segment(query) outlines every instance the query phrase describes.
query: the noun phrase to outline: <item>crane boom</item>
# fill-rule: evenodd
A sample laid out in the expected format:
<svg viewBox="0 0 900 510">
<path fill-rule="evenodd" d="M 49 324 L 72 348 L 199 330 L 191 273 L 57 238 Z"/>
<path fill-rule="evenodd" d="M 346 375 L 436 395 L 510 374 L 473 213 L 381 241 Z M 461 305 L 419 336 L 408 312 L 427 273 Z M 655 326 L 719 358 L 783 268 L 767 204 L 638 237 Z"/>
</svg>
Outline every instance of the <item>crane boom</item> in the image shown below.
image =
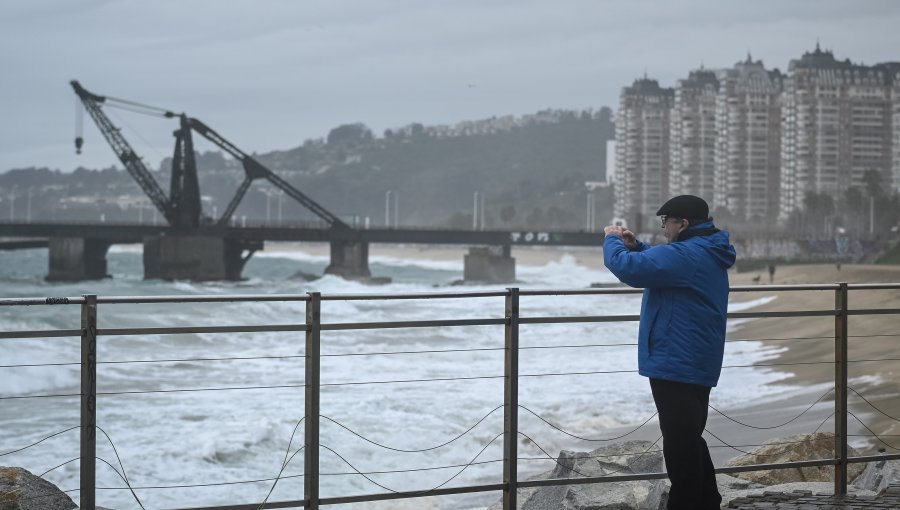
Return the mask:
<svg viewBox="0 0 900 510">
<path fill-rule="evenodd" d="M 260 163 L 256 159 L 245 153 L 228 140 L 200 120 L 193 118 L 189 118 L 190 127 L 202 136 L 227 152 L 242 163 L 246 176 L 237 193 L 218 222 L 220 224 L 226 224 L 253 180 L 260 178 L 264 178 L 301 204 L 331 226 L 339 228 L 350 228 L 342 220 Z"/>
<path fill-rule="evenodd" d="M 120 160 L 170 225 L 178 227 L 196 228 L 200 223 L 201 205 L 191 131 L 195 131 L 241 162 L 245 172 L 245 177 L 218 222 L 219 226 L 226 226 L 255 178 L 264 178 L 326 222 L 330 227 L 350 231 L 349 226 L 332 213 L 257 161 L 204 123 L 183 113 L 179 115 L 167 110 L 131 101 L 93 94 L 83 87 L 74 79 L 71 84 L 82 103 Z M 171 179 L 171 193 L 168 197 L 119 130 L 102 111 L 101 104 L 108 102 L 125 105 L 168 118 L 180 117 L 181 122 L 180 129 L 175 132 L 176 140 Z M 76 139 L 76 148 L 80 150 L 82 140 L 79 135 Z"/>
<path fill-rule="evenodd" d="M 85 108 L 98 127 L 100 131 L 129 173 L 139 185 L 154 205 L 171 225 L 175 223 L 175 216 L 171 203 L 163 190 L 153 177 L 141 159 L 122 135 L 120 129 L 115 126 L 103 111 L 100 105 L 106 101 L 105 97 L 94 94 L 84 88 L 74 79 L 71 84 Z"/>
</svg>

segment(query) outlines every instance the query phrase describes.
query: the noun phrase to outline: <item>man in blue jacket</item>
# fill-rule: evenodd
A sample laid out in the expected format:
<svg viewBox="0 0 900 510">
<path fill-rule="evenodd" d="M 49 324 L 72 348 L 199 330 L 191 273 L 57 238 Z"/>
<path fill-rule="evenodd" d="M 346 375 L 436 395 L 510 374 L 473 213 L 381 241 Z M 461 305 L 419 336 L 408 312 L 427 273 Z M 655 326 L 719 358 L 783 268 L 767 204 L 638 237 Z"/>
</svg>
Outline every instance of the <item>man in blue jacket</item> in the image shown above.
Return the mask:
<svg viewBox="0 0 900 510">
<path fill-rule="evenodd" d="M 671 486 L 667 509 L 672 510 L 695 510 L 718 509 L 721 501 L 708 448 L 702 436 L 706 424 L 710 389 L 717 385 L 722 366 L 729 284 L 726 270 L 735 263 L 736 253 L 727 232 L 715 229 L 707 204 L 701 197 L 682 195 L 668 200 L 657 212 L 668 244 L 652 247 L 637 240 L 632 232 L 619 226 L 605 227 L 604 261 L 607 268 L 626 285 L 644 288 L 640 317 L 638 351 L 639 373 L 649 378 L 663 437 L 663 453 Z"/>
</svg>

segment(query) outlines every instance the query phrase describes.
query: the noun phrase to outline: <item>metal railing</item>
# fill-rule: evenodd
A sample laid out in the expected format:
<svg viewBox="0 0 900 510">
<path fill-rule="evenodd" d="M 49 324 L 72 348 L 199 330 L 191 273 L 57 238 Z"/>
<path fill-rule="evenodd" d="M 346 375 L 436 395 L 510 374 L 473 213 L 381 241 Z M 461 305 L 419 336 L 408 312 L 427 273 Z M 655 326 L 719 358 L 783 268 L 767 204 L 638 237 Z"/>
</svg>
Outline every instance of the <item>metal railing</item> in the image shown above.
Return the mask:
<svg viewBox="0 0 900 510">
<path fill-rule="evenodd" d="M 602 315 L 557 317 L 521 316 L 519 299 L 537 296 L 591 296 L 641 293 L 638 289 L 612 288 L 561 290 L 525 290 L 510 288 L 502 291 L 324 295 L 318 292 L 301 295 L 251 295 L 100 297 L 93 295 L 63 298 L 0 299 L 2 307 L 79 305 L 81 309 L 80 329 L 1 331 L 0 339 L 81 337 L 81 391 L 77 394 L 45 396 L 80 396 L 80 507 L 87 510 L 96 508 L 97 352 L 98 338 L 135 335 L 197 333 L 305 332 L 305 391 L 303 464 L 304 492 L 303 499 L 209 507 L 194 510 L 243 510 L 302 507 L 313 509 L 329 505 L 495 491 L 502 491 L 502 509 L 516 509 L 517 489 L 666 478 L 665 472 L 535 480 L 518 480 L 518 419 L 520 326 L 525 324 L 602 323 L 640 320 L 638 315 Z M 504 326 L 503 475 L 501 483 L 335 497 L 320 497 L 319 487 L 321 360 L 321 335 L 323 331 L 479 326 Z M 838 496 L 847 493 L 849 464 L 900 459 L 900 454 L 848 457 L 848 320 L 850 316 L 890 314 L 900 314 L 900 308 L 853 309 L 849 305 L 849 291 L 897 290 L 900 284 L 856 284 L 839 283 L 818 285 L 764 285 L 731 287 L 733 293 L 788 291 L 811 291 L 834 292 L 834 308 L 768 312 L 730 312 L 729 319 L 817 317 L 834 317 L 834 458 L 716 468 L 716 473 L 726 473 L 819 466 L 835 467 L 834 491 Z M 97 304 L 281 302 L 305 302 L 307 320 L 301 324 L 116 328 L 97 329 Z M 505 298 L 505 313 L 503 318 L 362 322 L 321 322 L 323 301 L 360 301 L 487 298 Z M 32 396 L 7 396 L 3 398 L 28 398 Z"/>
</svg>

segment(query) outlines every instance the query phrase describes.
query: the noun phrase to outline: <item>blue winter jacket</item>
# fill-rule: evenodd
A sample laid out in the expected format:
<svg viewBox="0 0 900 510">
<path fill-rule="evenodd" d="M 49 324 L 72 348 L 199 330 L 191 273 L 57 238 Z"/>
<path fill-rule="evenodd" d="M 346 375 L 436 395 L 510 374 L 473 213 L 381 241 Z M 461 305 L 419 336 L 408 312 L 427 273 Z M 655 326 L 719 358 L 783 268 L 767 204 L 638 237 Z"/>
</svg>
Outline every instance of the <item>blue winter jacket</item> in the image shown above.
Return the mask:
<svg viewBox="0 0 900 510">
<path fill-rule="evenodd" d="M 729 283 L 726 270 L 735 263 L 736 253 L 725 230 L 707 235 L 700 235 L 672 243 L 652 247 L 639 241 L 635 251 L 630 251 L 619 236 L 608 235 L 604 242 L 604 261 L 607 268 L 624 283 L 630 286 L 644 289 L 640 317 L 638 350 L 640 374 L 646 377 L 713 387 L 717 385 L 723 360 Z M 711 222 L 691 226 L 687 231 L 715 228 Z"/>
</svg>

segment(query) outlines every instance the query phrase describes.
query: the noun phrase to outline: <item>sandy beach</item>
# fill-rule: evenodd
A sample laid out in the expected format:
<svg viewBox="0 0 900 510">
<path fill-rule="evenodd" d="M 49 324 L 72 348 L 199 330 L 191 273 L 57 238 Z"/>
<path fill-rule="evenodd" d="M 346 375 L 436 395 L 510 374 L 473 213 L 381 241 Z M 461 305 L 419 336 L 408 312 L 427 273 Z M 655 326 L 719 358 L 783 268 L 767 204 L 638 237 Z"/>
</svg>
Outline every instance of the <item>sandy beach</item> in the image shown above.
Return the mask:
<svg viewBox="0 0 900 510">
<path fill-rule="evenodd" d="M 900 334 L 900 315 L 879 314 L 851 316 L 848 324 L 849 346 L 849 387 L 858 392 L 882 412 L 877 411 L 851 390 L 848 397 L 849 409 L 870 429 L 882 437 L 884 443 L 872 437 L 851 437 L 851 443 L 872 454 L 882 448 L 891 454 L 900 451 L 900 441 L 891 435 L 900 434 L 900 423 L 884 414 L 900 418 L 900 363 L 898 353 Z M 793 317 L 789 318 L 754 319 L 739 325 L 729 337 L 762 340 L 766 346 L 783 348 L 777 359 L 768 363 L 782 365 L 770 367 L 789 375 L 780 383 L 811 389 L 805 397 L 809 404 L 824 393 L 834 380 L 834 343 L 835 321 L 833 317 Z M 856 283 L 900 283 L 900 266 L 862 265 L 842 265 L 839 271 L 833 264 L 776 267 L 773 285 L 831 284 L 839 282 Z M 754 308 L 754 311 L 785 311 L 834 309 L 835 291 L 761 291 L 743 295 L 733 294 L 735 300 L 752 299 L 764 296 L 775 296 L 774 300 Z M 900 289 L 894 290 L 850 290 L 848 300 L 849 309 L 900 309 Z M 764 270 L 759 272 L 737 273 L 731 275 L 731 285 L 756 285 L 754 278 L 759 276 L 760 284 L 768 284 L 769 274 Z M 851 435 L 872 436 L 854 417 L 849 416 L 848 427 Z M 822 400 L 829 413 L 833 410 L 833 396 L 829 395 Z M 821 430 L 833 430 L 833 422 L 828 421 Z M 765 416 L 765 406 L 755 409 Z M 784 414 L 784 404 L 778 404 L 777 408 Z M 816 422 L 802 418 L 802 422 Z"/>
</svg>

